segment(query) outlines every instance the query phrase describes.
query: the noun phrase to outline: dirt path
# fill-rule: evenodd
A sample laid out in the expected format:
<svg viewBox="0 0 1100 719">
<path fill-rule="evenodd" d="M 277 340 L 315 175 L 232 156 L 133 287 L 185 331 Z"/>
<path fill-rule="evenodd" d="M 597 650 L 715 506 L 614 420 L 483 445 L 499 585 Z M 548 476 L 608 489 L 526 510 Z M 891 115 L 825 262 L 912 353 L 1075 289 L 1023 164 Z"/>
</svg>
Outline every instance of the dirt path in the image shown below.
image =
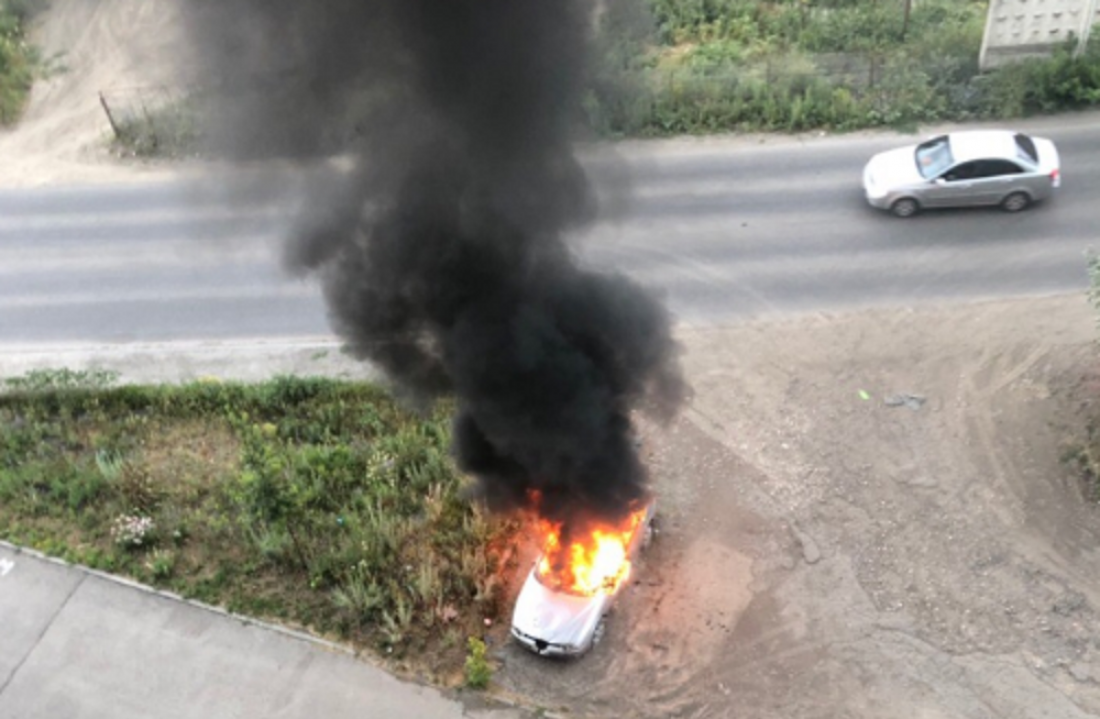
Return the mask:
<svg viewBox="0 0 1100 719">
<path fill-rule="evenodd" d="M 117 181 L 173 172 L 173 168 L 161 165 L 114 162 L 109 155 L 110 126 L 99 102 L 99 91 L 174 84 L 183 78 L 180 57 L 184 57 L 177 0 L 54 0 L 32 28 L 33 40 L 59 69 L 35 84 L 26 113 L 17 127 L 0 132 L 0 187 L 34 186 L 56 182 L 72 183 Z"/>
<path fill-rule="evenodd" d="M 686 332 L 686 363 L 696 394 L 689 414 L 669 431 L 647 432 L 664 512 L 664 532 L 609 627 L 608 638 L 583 662 L 549 665 L 509 647 L 503 651 L 505 684 L 547 706 L 586 716 L 783 718 L 844 717 L 982 718 L 1100 716 L 1100 510 L 1084 501 L 1079 484 L 1060 461 L 1061 443 L 1079 429 L 1080 380 L 1096 360 L 1093 318 L 1082 297 L 1063 297 L 912 312 L 871 312 Z M 923 397 L 923 404 L 893 406 L 893 396 L 906 393 Z"/>
</svg>

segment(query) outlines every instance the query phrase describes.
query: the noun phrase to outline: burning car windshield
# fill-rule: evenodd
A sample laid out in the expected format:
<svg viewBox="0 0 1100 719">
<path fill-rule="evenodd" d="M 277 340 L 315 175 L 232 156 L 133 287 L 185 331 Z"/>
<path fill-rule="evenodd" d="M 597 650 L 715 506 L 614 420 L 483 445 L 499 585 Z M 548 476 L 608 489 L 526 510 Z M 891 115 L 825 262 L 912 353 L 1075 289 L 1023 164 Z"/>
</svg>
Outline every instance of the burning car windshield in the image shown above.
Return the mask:
<svg viewBox="0 0 1100 719">
<path fill-rule="evenodd" d="M 936 177 L 954 163 L 948 136 L 941 136 L 916 146 L 915 157 L 918 170 L 924 178 L 929 179 Z"/>
<path fill-rule="evenodd" d="M 561 573 L 556 572 L 546 564 L 540 561 L 534 574 L 537 581 L 542 585 L 553 592 L 567 594 L 575 596 L 589 596 L 592 594 L 581 590 L 572 583 L 567 580 Z"/>
<path fill-rule="evenodd" d="M 619 526 L 604 526 L 591 528 L 564 541 L 560 526 L 544 525 L 546 540 L 544 553 L 536 566 L 535 575 L 540 584 L 554 591 L 580 596 L 614 593 L 629 576 L 631 568 L 630 554 L 636 535 L 646 518 L 649 509 L 644 507 L 628 516 Z"/>
</svg>

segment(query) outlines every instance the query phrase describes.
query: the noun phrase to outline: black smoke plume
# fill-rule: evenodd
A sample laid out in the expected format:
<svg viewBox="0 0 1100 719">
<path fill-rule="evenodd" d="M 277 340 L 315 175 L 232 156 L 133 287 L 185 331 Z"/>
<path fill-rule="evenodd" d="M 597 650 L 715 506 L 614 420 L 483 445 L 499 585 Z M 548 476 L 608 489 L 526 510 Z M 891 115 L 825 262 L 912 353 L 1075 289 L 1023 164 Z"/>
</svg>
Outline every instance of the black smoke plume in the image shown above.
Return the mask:
<svg viewBox="0 0 1100 719">
<path fill-rule="evenodd" d="M 217 89 L 208 135 L 213 151 L 241 158 L 342 159 L 344 169 L 315 179 L 286 252 L 290 267 L 320 277 L 334 327 L 356 355 L 380 366 L 396 383 L 422 398 L 455 395 L 454 451 L 461 467 L 478 478 L 483 496 L 496 510 L 529 505 L 533 489 L 541 495 L 539 511 L 550 520 L 616 519 L 646 494 L 645 472 L 633 441 L 631 412 L 643 408 L 671 417 L 683 391 L 668 313 L 655 299 L 626 277 L 582 269 L 564 238 L 596 216 L 595 194 L 573 152 L 596 14 L 590 1 L 562 0 L 190 0 L 188 20 L 205 76 L 200 82 Z"/>
</svg>

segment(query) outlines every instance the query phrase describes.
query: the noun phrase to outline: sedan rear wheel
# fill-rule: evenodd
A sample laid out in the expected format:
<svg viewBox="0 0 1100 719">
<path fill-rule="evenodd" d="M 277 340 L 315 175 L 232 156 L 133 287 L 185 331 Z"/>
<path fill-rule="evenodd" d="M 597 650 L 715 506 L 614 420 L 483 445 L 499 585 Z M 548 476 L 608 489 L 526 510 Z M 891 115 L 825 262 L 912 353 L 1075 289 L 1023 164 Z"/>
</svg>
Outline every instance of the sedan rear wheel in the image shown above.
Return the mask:
<svg viewBox="0 0 1100 719">
<path fill-rule="evenodd" d="M 1026 208 L 1030 203 L 1030 198 L 1026 193 L 1020 192 L 1014 192 L 1007 196 L 1002 202 L 1002 208 L 1008 212 L 1017 212 Z"/>
<path fill-rule="evenodd" d="M 890 208 L 892 213 L 897 217 L 906 218 L 913 216 L 919 209 L 918 203 L 913 198 L 901 198 L 893 203 Z"/>
</svg>

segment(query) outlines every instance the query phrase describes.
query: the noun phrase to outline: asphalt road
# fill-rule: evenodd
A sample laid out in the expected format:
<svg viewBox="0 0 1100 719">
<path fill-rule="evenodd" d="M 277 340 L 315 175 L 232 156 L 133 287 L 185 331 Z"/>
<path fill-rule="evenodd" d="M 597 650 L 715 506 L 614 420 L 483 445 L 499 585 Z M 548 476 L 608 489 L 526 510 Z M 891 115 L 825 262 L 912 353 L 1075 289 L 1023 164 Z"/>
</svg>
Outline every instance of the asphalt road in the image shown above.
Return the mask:
<svg viewBox="0 0 1100 719">
<path fill-rule="evenodd" d="M 717 139 L 628 144 L 618 150 L 629 163 L 631 188 L 626 202 L 607 201 L 607 217 L 573 239 L 582 261 L 600 269 L 618 269 L 663 293 L 680 322 L 706 325 L 771 314 L 1081 291 L 1087 286 L 1086 253 L 1096 241 L 1096 203 L 1100 193 L 1100 114 L 1088 113 L 1021 122 L 1016 126 L 1055 139 L 1062 156 L 1064 185 L 1053 201 L 1014 216 L 995 209 L 934 212 L 903 221 L 866 207 L 859 186 L 861 167 L 872 153 L 913 139 L 886 133 L 817 138 Z M 287 180 L 275 175 L 228 195 L 220 185 L 175 181 L 155 184 L 0 190 L 0 344 L 322 337 L 330 335 L 319 290 L 312 279 L 288 276 L 281 268 L 278 249 L 295 213 Z M 605 162 L 592 161 L 598 176 Z"/>
</svg>

